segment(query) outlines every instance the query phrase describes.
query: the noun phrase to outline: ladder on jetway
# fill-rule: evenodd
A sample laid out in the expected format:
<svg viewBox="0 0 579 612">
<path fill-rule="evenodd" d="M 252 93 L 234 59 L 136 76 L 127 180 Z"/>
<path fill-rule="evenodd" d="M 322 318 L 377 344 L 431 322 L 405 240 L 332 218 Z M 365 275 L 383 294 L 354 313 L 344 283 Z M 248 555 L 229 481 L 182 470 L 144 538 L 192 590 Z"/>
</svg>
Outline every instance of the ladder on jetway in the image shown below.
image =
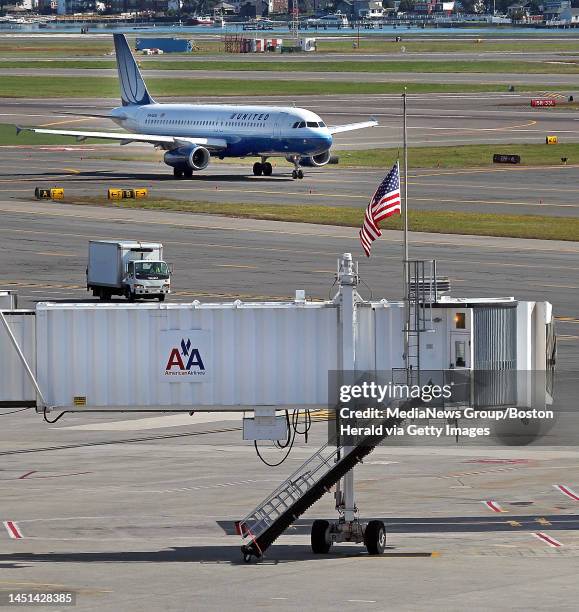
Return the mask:
<svg viewBox="0 0 579 612">
<path fill-rule="evenodd" d="M 349 451 L 345 452 L 345 446 L 338 446 L 335 442 L 329 441 L 307 460 L 290 476 L 249 514 L 236 524 L 236 531 L 244 540 L 241 550 L 246 563 L 253 557 L 260 558 L 271 544 L 298 518 L 327 492 L 346 474 L 365 458 L 381 442 L 388 436 L 387 428 L 399 424 L 401 419 L 389 418 L 382 421 L 384 435 L 365 436 L 355 447 L 348 446 Z"/>
</svg>

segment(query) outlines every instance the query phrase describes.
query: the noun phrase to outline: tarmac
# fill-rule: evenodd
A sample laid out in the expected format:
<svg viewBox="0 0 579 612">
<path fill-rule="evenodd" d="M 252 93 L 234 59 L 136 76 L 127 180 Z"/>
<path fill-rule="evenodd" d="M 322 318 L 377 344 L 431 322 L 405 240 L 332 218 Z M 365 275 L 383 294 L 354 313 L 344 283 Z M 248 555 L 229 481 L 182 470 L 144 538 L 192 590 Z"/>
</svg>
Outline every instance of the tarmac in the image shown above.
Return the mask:
<svg viewBox="0 0 579 612">
<path fill-rule="evenodd" d="M 291 180 L 291 167 L 274 160 L 274 175 L 270 177 L 254 177 L 251 169 L 252 161 L 228 163 L 213 160 L 208 168 L 195 174 L 193 179 L 175 180 L 171 169 L 162 162 L 162 153 L 153 154 L 151 146 L 85 145 L 0 148 L 0 187 L 5 198 L 28 199 L 33 197 L 35 187 L 64 186 L 66 197 L 106 197 L 108 187 L 126 188 L 145 187 L 149 190 L 149 198 L 222 203 L 238 202 L 240 207 L 249 204 L 350 207 L 365 208 L 388 168 L 346 168 L 331 164 L 321 168 L 305 168 L 304 180 Z M 409 174 L 409 192 L 413 210 L 426 210 L 576 217 L 579 209 L 575 196 L 579 173 L 579 159 L 567 163 L 544 167 L 499 165 L 467 169 L 451 169 L 439 168 L 411 170 Z M 516 152 L 517 148 L 498 145 L 497 152 Z M 347 161 L 347 152 L 338 150 L 338 156 Z M 395 162 L 394 150 L 390 164 Z"/>
</svg>

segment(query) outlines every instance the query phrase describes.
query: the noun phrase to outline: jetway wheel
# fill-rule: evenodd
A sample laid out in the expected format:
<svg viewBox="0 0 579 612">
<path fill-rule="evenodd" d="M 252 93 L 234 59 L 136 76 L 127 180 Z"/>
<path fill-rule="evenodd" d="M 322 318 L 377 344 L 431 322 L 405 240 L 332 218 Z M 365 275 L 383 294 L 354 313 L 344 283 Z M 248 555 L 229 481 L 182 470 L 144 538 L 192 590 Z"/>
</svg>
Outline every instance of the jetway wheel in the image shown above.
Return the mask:
<svg viewBox="0 0 579 612">
<path fill-rule="evenodd" d="M 382 555 L 386 546 L 386 530 L 383 522 L 375 520 L 369 522 L 364 532 L 364 543 L 370 555 Z"/>
<path fill-rule="evenodd" d="M 331 547 L 331 540 L 327 537 L 329 529 L 329 521 L 317 519 L 313 522 L 311 532 L 311 545 L 313 553 L 318 554 L 327 554 Z"/>
</svg>

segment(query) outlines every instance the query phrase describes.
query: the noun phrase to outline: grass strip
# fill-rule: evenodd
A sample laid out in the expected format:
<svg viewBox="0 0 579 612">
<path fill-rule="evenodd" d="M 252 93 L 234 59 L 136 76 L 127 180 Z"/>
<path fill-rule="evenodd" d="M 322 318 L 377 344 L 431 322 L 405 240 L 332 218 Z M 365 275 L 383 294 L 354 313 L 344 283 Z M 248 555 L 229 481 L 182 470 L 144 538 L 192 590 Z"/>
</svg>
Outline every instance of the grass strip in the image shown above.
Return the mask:
<svg viewBox="0 0 579 612">
<path fill-rule="evenodd" d="M 411 231 L 420 232 L 552 240 L 579 241 L 579 218 L 538 216 L 539 215 L 505 215 L 480 213 L 441 211 L 424 211 L 409 211 L 409 226 Z M 65 200 L 69 203 L 84 205 L 98 205 L 113 208 L 130 208 L 180 211 L 199 214 L 210 214 L 228 217 L 306 223 L 336 226 L 361 227 L 364 213 L 363 208 L 299 205 L 277 205 L 234 203 L 193 202 L 164 199 L 160 200 L 144 200 L 134 201 L 128 200 L 113 203 L 100 198 L 80 198 L 72 197 Z M 398 230 L 402 229 L 400 217 L 394 217 L 383 223 L 382 230 Z"/>
<path fill-rule="evenodd" d="M 334 61 L 283 61 L 279 56 L 271 55 L 260 61 L 213 61 L 209 63 L 194 59 L 190 61 L 148 60 L 139 62 L 143 70 L 173 70 L 194 71 L 198 70 L 231 71 L 295 72 L 308 72 L 335 73 L 346 72 L 369 73 L 473 73 L 498 74 L 579 74 L 579 64 L 570 60 L 559 63 L 499 60 L 495 61 L 430 61 L 402 60 L 398 62 L 386 61 L 357 61 L 353 59 Z M 47 61 L 16 60 L 12 61 L 0 61 L 0 69 L 111 69 L 116 69 L 115 61 L 99 60 L 88 61 L 70 60 L 51 60 Z"/>
<path fill-rule="evenodd" d="M 387 94 L 401 94 L 406 86 L 408 94 L 419 93 L 470 93 L 507 91 L 507 86 L 503 84 L 389 83 L 360 83 L 345 81 L 256 80 L 238 79 L 193 79 L 151 78 L 147 83 L 153 96 L 169 96 L 199 98 L 207 95 L 211 96 L 316 95 L 332 94 L 336 95 Z M 0 78 L 0 97 L 21 98 L 83 98 L 87 97 L 110 98 L 119 98 L 118 79 L 111 77 L 48 77 L 8 76 Z M 541 90 L 564 91 L 574 91 L 578 86 L 571 84 L 560 84 L 556 86 L 542 85 Z M 536 91 L 537 85 L 517 85 L 517 91 Z"/>
</svg>

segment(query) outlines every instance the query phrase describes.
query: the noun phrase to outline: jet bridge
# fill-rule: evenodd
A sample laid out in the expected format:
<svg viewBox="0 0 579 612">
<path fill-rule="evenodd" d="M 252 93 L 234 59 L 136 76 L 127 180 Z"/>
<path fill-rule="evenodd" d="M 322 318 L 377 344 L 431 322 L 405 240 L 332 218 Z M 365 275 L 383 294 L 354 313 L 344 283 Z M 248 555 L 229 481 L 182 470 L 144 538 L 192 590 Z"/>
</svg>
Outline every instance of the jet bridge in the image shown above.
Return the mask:
<svg viewBox="0 0 579 612">
<path fill-rule="evenodd" d="M 484 396 L 469 395 L 465 400 L 472 405 L 527 405 L 532 402 L 549 403 L 548 388 L 530 388 L 526 381 L 510 375 L 522 371 L 545 371 L 554 364 L 556 346 L 551 305 L 547 302 L 518 301 L 513 298 L 451 298 L 447 281 L 436 276 L 428 265 L 407 263 L 415 271 L 407 281 L 408 293 L 404 301 L 364 300 L 358 292 L 359 272 L 349 252 L 338 260 L 336 279 L 339 288 L 331 301 L 311 301 L 299 290 L 292 302 L 260 302 L 129 304 L 37 304 L 34 310 L 18 310 L 12 301 L 0 311 L 0 400 L 3 405 L 32 405 L 42 414 L 57 413 L 57 419 L 68 412 L 149 412 L 234 411 L 255 415 L 243 438 L 248 440 L 279 439 L 283 411 L 334 407 L 335 376 L 382 372 L 416 381 L 428 370 L 450 371 L 451 375 L 488 370 L 501 373 L 495 386 L 484 384 Z M 238 524 L 245 558 L 261 557 L 269 545 L 297 518 L 335 485 L 339 519 L 332 523 L 314 521 L 312 544 L 314 552 L 326 552 L 334 541 L 364 542 L 371 553 L 381 553 L 385 543 L 384 524 L 360 521 L 354 495 L 354 467 L 386 437 L 372 434 L 354 442 L 329 441 Z"/>
</svg>

